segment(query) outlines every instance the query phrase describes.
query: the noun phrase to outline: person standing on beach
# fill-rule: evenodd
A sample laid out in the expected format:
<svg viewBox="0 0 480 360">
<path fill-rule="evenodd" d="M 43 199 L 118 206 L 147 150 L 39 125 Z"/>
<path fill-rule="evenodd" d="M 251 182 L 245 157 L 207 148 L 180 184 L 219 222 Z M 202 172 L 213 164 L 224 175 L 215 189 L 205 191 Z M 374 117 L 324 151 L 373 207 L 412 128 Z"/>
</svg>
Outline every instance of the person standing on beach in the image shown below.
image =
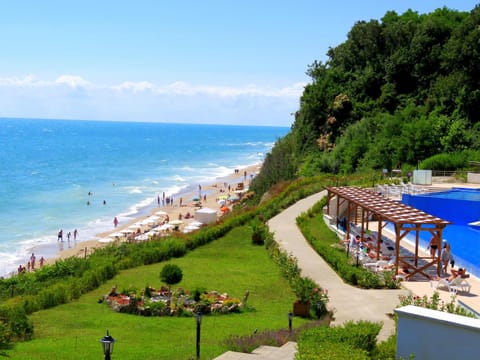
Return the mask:
<svg viewBox="0 0 480 360">
<path fill-rule="evenodd" d="M 43 256 L 42 256 L 39 261 L 40 267 L 41 269 L 43 267 L 45 260 Z"/>
<path fill-rule="evenodd" d="M 67 238 L 68 242 L 70 242 L 71 234 L 70 230 L 67 234 Z"/>
<path fill-rule="evenodd" d="M 30 258 L 31 269 L 34 270 L 35 268 L 35 264 L 36 258 L 33 252 Z"/>
<path fill-rule="evenodd" d="M 57 241 L 62 241 L 63 243 L 63 231 L 61 228 L 58 233 Z"/>
<path fill-rule="evenodd" d="M 74 239 L 75 242 L 77 239 L 78 232 L 77 229 L 74 229 L 73 235 Z"/>
<path fill-rule="evenodd" d="M 119 222 L 117 218 L 118 217 L 114 217 L 113 223 L 115 228 L 117 227 Z"/>
</svg>

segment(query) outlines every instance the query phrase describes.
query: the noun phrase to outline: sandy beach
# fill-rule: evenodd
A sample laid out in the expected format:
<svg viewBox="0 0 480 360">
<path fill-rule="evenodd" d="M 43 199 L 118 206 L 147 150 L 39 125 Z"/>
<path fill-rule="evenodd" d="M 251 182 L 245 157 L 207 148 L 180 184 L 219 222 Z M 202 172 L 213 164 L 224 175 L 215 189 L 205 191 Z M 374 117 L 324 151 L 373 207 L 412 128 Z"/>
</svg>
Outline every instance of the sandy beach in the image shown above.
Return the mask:
<svg viewBox="0 0 480 360">
<path fill-rule="evenodd" d="M 159 194 L 160 200 L 149 210 L 148 215 L 137 218 L 125 223 L 119 222 L 115 228 L 112 218 L 112 230 L 98 234 L 96 239 L 88 239 L 84 241 L 67 241 L 65 235 L 63 242 L 58 242 L 52 246 L 58 245 L 58 253 L 45 259 L 45 264 L 52 264 L 59 259 L 64 259 L 73 256 L 86 257 L 98 248 L 113 244 L 116 242 L 102 242 L 102 239 L 106 239 L 112 234 L 119 232 L 132 226 L 153 215 L 160 210 L 166 213 L 169 221 L 177 220 L 181 219 L 180 231 L 191 222 L 195 221 L 194 217 L 186 219 L 187 212 L 194 216 L 196 208 L 196 202 L 192 200 L 197 197 L 201 197 L 201 207 L 213 209 L 217 211 L 217 216 L 221 217 L 223 213 L 219 204 L 219 197 L 235 195 L 235 191 L 238 183 L 242 183 L 245 190 L 248 189 L 251 180 L 260 170 L 261 164 L 257 164 L 245 168 L 237 169 L 229 175 L 225 177 L 215 179 L 215 181 L 209 184 L 200 184 L 187 187 L 192 190 L 173 195 L 173 203 L 167 204 L 163 202 L 163 195 Z M 42 248 L 33 248 L 32 250 L 36 255 L 36 259 L 37 268 L 39 260 L 42 255 Z M 233 205 L 227 202 L 227 207 Z"/>
</svg>

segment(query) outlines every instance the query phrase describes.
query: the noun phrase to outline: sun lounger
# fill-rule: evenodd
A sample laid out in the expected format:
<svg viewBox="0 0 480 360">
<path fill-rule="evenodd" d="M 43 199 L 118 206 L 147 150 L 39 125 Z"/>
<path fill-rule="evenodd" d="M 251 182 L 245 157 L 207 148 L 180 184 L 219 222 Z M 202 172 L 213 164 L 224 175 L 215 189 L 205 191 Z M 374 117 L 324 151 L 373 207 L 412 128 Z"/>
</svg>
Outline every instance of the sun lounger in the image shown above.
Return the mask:
<svg viewBox="0 0 480 360">
<path fill-rule="evenodd" d="M 389 265 L 389 262 L 385 260 L 379 260 L 375 262 L 371 262 L 363 264 L 364 267 L 368 269 L 377 272 L 386 270 L 385 269 L 385 267 Z"/>
<path fill-rule="evenodd" d="M 440 288 L 444 288 L 448 289 L 448 291 L 455 294 L 460 291 L 461 292 L 465 292 L 469 293 L 471 289 L 471 285 L 463 278 L 459 276 L 450 281 L 450 282 L 446 279 L 441 279 L 438 281 L 431 281 L 431 287 L 437 290 Z"/>
</svg>

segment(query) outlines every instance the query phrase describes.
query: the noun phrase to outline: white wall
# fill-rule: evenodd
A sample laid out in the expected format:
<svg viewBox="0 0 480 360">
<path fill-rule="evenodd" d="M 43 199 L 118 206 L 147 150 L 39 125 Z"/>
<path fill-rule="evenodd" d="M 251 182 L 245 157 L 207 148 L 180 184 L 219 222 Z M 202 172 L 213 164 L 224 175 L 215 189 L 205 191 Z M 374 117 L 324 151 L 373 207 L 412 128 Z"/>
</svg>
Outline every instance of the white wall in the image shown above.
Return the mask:
<svg viewBox="0 0 480 360">
<path fill-rule="evenodd" d="M 432 183 L 432 170 L 414 170 L 413 175 L 413 184 L 422 185 L 431 185 Z"/>
<path fill-rule="evenodd" d="M 437 360 L 472 359 L 480 359 L 480 320 L 409 305 L 395 310 L 398 315 L 397 344 L 397 358 L 409 359 L 410 354 L 414 354 L 414 359 L 433 359 Z"/>
<path fill-rule="evenodd" d="M 480 183 L 480 174 L 476 173 L 467 173 L 467 182 L 470 183 Z"/>
</svg>

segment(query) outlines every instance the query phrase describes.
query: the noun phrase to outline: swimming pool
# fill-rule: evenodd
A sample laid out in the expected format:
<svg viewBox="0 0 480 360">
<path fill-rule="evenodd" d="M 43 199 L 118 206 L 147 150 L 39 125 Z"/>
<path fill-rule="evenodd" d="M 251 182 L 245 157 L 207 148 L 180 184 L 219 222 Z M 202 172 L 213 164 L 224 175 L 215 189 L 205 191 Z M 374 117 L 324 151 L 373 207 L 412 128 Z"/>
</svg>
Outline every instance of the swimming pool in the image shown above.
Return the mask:
<svg viewBox="0 0 480 360">
<path fill-rule="evenodd" d="M 452 222 L 452 225 L 447 225 L 443 232 L 443 237 L 450 243 L 456 267 L 465 267 L 467 271 L 480 278 L 480 226 L 471 224 L 471 223 L 480 221 L 480 189 L 456 188 L 442 192 L 413 195 L 407 194 L 403 194 L 402 199 L 403 203 Z M 428 245 L 431 235 L 424 231 L 419 232 L 420 238 L 420 246 L 424 248 Z"/>
</svg>

